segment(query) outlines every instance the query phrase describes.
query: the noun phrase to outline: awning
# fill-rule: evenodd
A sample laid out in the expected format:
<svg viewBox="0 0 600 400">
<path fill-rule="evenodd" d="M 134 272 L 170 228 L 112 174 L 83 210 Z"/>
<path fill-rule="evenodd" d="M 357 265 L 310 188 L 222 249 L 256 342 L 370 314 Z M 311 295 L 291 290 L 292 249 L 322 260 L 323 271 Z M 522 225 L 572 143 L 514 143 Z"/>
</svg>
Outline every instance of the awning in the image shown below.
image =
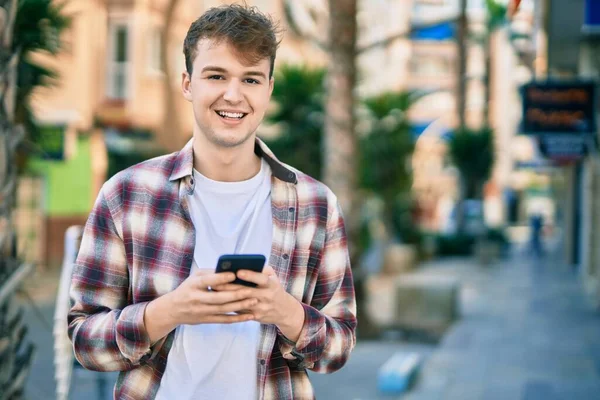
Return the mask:
<svg viewBox="0 0 600 400">
<path fill-rule="evenodd" d="M 450 22 L 446 22 L 426 27 L 416 29 L 411 36 L 412 40 L 424 40 L 439 41 L 452 40 L 455 36 L 455 24 Z"/>
</svg>

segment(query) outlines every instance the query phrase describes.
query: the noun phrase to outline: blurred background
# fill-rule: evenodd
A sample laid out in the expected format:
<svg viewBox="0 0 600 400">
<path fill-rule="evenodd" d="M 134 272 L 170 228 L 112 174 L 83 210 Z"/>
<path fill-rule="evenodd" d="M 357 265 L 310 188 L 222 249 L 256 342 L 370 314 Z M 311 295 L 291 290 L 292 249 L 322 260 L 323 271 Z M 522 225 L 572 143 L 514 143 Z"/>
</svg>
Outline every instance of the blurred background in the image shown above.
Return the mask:
<svg viewBox="0 0 600 400">
<path fill-rule="evenodd" d="M 341 201 L 347 223 L 359 314 L 358 344 L 347 366 L 331 376 L 311 375 L 319 399 L 597 399 L 600 392 L 600 206 L 600 158 L 598 154 L 597 83 L 600 72 L 600 0 L 247 0 L 280 22 L 285 31 L 277 57 L 272 105 L 258 133 L 280 159 L 329 184 Z M 102 184 L 117 172 L 146 159 L 179 150 L 192 134 L 191 108 L 180 94 L 181 71 L 185 70 L 182 43 L 189 26 L 207 8 L 233 2 L 209 0 L 0 0 L 0 399 L 109 399 L 116 375 L 83 371 L 73 358 L 66 334 L 69 276 L 80 232 Z"/>
</svg>

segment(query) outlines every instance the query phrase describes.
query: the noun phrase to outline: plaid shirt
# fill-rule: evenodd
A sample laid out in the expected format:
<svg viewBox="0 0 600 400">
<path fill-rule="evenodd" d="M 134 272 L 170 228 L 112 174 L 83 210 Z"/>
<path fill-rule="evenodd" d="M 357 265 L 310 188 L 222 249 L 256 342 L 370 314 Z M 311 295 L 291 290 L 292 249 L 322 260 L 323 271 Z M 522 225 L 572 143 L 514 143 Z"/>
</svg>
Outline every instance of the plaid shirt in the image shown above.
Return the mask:
<svg viewBox="0 0 600 400">
<path fill-rule="evenodd" d="M 187 198 L 194 191 L 192 140 L 181 151 L 147 161 L 122 171 L 104 184 L 87 222 L 74 269 L 70 294 L 73 305 L 68 317 L 69 333 L 77 360 L 86 368 L 99 371 L 121 371 L 114 390 L 115 399 L 153 399 L 157 393 L 174 337 L 174 331 L 152 346 L 143 322 L 145 306 L 152 300 L 173 290 L 189 276 L 195 245 L 195 231 L 188 212 Z M 259 399 L 313 399 L 314 394 L 305 369 L 326 373 L 334 372 L 343 366 L 355 344 L 356 308 L 344 223 L 336 197 L 326 186 L 306 175 L 279 162 L 265 145 L 257 138 L 255 152 L 269 163 L 272 170 L 272 189 L 273 243 L 269 261 L 285 289 L 303 304 L 305 320 L 298 342 L 292 343 L 280 333 L 275 325 L 262 324 L 257 363 L 258 369 L 257 380 Z"/>
</svg>

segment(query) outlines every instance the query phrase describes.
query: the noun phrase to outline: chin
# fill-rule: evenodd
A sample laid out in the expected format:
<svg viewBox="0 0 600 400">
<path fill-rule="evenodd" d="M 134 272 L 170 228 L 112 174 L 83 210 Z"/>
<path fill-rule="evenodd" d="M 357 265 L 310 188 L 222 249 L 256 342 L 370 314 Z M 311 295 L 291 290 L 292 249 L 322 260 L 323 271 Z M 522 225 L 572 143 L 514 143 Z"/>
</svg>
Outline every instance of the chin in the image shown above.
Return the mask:
<svg viewBox="0 0 600 400">
<path fill-rule="evenodd" d="M 213 135 L 209 138 L 211 142 L 221 147 L 231 148 L 239 146 L 246 142 L 252 137 L 252 133 L 247 133 L 242 135 L 220 134 Z"/>
</svg>

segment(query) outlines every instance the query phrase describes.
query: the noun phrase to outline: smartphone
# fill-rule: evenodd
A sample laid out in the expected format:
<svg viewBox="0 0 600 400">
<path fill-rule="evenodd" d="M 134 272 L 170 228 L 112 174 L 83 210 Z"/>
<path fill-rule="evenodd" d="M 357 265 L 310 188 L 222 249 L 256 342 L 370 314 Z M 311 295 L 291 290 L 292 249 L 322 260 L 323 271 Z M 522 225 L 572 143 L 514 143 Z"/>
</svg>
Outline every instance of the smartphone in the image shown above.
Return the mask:
<svg viewBox="0 0 600 400">
<path fill-rule="evenodd" d="M 256 272 L 261 273 L 266 262 L 265 256 L 256 254 L 227 254 L 219 257 L 216 268 L 216 273 L 227 272 L 236 272 L 243 269 L 250 270 Z M 254 283 L 243 280 L 237 278 L 231 283 L 252 287 L 258 286 Z"/>
</svg>

